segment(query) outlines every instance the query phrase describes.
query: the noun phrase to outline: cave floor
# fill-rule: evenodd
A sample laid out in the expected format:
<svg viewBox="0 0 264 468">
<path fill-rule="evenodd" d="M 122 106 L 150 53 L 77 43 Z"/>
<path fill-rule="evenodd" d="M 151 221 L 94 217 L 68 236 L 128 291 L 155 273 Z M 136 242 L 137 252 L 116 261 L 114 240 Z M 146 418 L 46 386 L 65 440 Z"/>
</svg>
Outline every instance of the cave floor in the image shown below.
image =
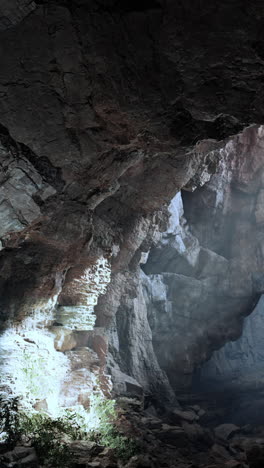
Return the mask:
<svg viewBox="0 0 264 468">
<path fill-rule="evenodd" d="M 228 420 L 219 424 L 219 415 L 215 414 L 212 394 L 210 403 L 205 410 L 205 402 L 200 395 L 188 395 L 189 405 L 186 404 L 187 396 L 181 395 L 181 407 L 166 409 L 155 409 L 152 405 L 143 410 L 143 402 L 136 399 L 124 398 L 119 400 L 118 420 L 117 425 L 121 433 L 136 440 L 138 448 L 134 454 L 126 453 L 126 460 L 119 457 L 113 448 L 103 446 L 91 441 L 74 441 L 70 443 L 71 455 L 74 468 L 188 468 L 264 468 L 264 424 L 256 426 L 249 424 L 238 426 Z M 34 448 L 28 443 L 23 445 L 21 444 L 0 455 L 0 468 L 45 468 L 38 461 Z M 59 468 L 65 465 L 44 465 L 52 468 Z"/>
</svg>

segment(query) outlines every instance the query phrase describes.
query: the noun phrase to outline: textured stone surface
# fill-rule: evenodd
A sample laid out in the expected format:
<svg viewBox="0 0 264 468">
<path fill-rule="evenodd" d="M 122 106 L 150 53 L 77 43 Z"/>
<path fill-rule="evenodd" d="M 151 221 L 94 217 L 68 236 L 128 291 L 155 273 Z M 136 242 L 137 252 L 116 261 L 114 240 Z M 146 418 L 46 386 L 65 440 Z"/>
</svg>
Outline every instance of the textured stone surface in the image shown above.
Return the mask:
<svg viewBox="0 0 264 468">
<path fill-rule="evenodd" d="M 233 424 L 224 424 L 217 426 L 214 431 L 217 438 L 223 439 L 226 440 L 230 438 L 239 431 L 239 427 Z"/>
<path fill-rule="evenodd" d="M 36 3 L 32 0 L 2 0 L 0 7 L 0 31 L 7 29 L 15 25 L 21 21 L 28 15 L 36 8 Z"/>
<path fill-rule="evenodd" d="M 148 277 L 146 291 L 148 299 L 148 318 L 152 332 L 154 349 L 160 365 L 166 372 L 173 386 L 177 388 L 185 384 L 190 386 L 193 370 L 208 358 L 213 350 L 218 348 L 227 340 L 235 340 L 241 333 L 244 316 L 251 312 L 262 286 L 261 280 L 263 273 L 262 255 L 263 239 L 260 214 L 263 173 L 264 168 L 263 145 L 263 128 L 251 127 L 226 144 L 225 148 L 220 149 L 221 160 L 215 174 L 208 183 L 194 193 L 183 193 L 183 206 L 179 194 L 173 200 L 169 207 L 170 218 L 167 230 L 150 253 L 146 262 L 142 267 Z"/>
<path fill-rule="evenodd" d="M 121 2 L 113 0 L 71 1 L 1 1 L 1 67 L 0 71 L 1 207 L 0 301 L 2 318 L 20 320 L 33 311 L 45 309 L 51 298 L 58 298 L 61 306 L 79 306 L 83 295 L 72 294 L 73 283 L 101 257 L 111 261 L 112 279 L 106 295 L 98 299 L 96 329 L 83 346 L 90 346 L 99 356 L 101 369 L 107 362 L 107 341 L 104 328 L 114 327 L 108 334 L 116 368 L 133 378 L 147 391 L 173 397 L 170 385 L 158 361 L 166 370 L 178 368 L 188 379 L 196 365 L 208 357 L 213 349 L 240 333 L 242 316 L 250 312 L 255 289 L 251 275 L 261 284 L 261 268 L 253 251 L 261 246 L 262 209 L 261 204 L 262 171 L 259 155 L 263 150 L 262 127 L 252 129 L 229 141 L 229 136 L 236 134 L 251 122 L 263 124 L 263 6 L 260 0 L 241 6 L 240 1 L 194 2 Z M 146 265 L 144 274 L 139 272 L 139 261 L 159 239 L 159 231 L 164 231 L 168 214 L 165 206 L 184 185 L 189 191 L 189 203 L 186 196 L 186 215 L 192 230 L 175 220 Z M 259 229 L 254 243 L 248 248 L 252 235 L 248 214 L 255 216 Z M 220 163 L 220 178 L 214 178 L 205 189 L 199 188 L 194 203 L 192 190 L 208 182 Z M 177 326 L 191 320 L 197 324 L 195 333 Z M 231 232 L 225 230 L 226 222 L 238 218 L 238 212 L 243 214 Z M 155 255 L 162 269 L 151 270 Z M 200 208 L 209 207 L 201 224 Z M 219 277 L 227 279 L 220 282 L 219 295 L 210 294 L 218 289 Z M 237 147 L 242 157 L 236 159 Z M 257 210 L 253 206 L 258 195 Z M 188 308 L 185 298 L 190 295 Z M 200 321 L 193 321 L 196 313 Z"/>
<path fill-rule="evenodd" d="M 244 320 L 243 332 L 241 336 L 238 340 L 227 343 L 224 347 L 219 350 L 214 352 L 212 358 L 202 366 L 199 376 L 200 385 L 204 385 L 208 380 L 213 383 L 222 382 L 222 385 L 232 385 L 239 386 L 242 390 L 252 389 L 261 390 L 264 382 L 264 374 L 262 369 L 264 357 L 263 348 L 263 335 L 264 319 L 263 314 L 264 308 L 264 299 L 262 295 L 256 307 L 251 315 Z"/>
<path fill-rule="evenodd" d="M 144 276 L 139 272 L 143 280 L 133 276 L 128 285 L 133 288 L 133 294 L 128 290 L 122 295 L 115 319 L 110 330 L 109 350 L 115 363 L 119 365 L 122 372 L 132 376 L 144 389 L 148 393 L 152 393 L 160 397 L 165 401 L 173 401 L 173 393 L 165 374 L 160 368 L 152 344 L 152 335 L 147 316 L 148 306 L 149 299 L 145 291 Z M 115 365 L 113 373 L 111 371 L 111 358 L 108 367 L 113 377 L 115 386 Z M 117 379 L 117 389 L 119 379 Z"/>
</svg>

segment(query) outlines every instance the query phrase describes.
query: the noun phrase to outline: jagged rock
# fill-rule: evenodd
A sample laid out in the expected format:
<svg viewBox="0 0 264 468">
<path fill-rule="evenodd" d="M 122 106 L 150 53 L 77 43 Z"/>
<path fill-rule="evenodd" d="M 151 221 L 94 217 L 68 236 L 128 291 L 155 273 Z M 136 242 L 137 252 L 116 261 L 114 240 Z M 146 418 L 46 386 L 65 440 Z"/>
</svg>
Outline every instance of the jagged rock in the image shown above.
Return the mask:
<svg viewBox="0 0 264 468">
<path fill-rule="evenodd" d="M 176 409 L 175 408 L 172 412 L 172 417 L 174 420 L 179 422 L 184 421 L 192 422 L 197 420 L 198 419 L 200 418 L 194 413 L 196 412 L 190 411 L 183 411 Z"/>
<path fill-rule="evenodd" d="M 59 351 L 63 352 L 68 351 L 73 349 L 77 346 L 77 342 L 76 338 L 71 330 L 61 327 L 53 327 L 52 331 L 55 333 L 55 338 L 54 345 L 56 350 Z"/>
<path fill-rule="evenodd" d="M 92 468 L 102 468 L 102 464 L 100 462 L 96 461 L 91 461 L 93 462 L 88 462 L 86 465 L 87 467 Z"/>
<path fill-rule="evenodd" d="M 169 444 L 178 447 L 183 447 L 188 443 L 188 439 L 187 435 L 183 429 L 181 427 L 177 426 L 171 426 L 167 424 L 163 424 L 161 430 L 159 429 L 154 430 L 155 434 L 156 434 L 157 438 L 164 442 L 165 444 Z"/>
<path fill-rule="evenodd" d="M 191 440 L 197 442 L 197 444 L 202 443 L 207 446 L 211 446 L 213 443 L 213 439 L 212 435 L 209 430 L 204 428 L 198 424 L 191 424 L 186 422 L 182 422 L 182 427 L 189 438 Z"/>
<path fill-rule="evenodd" d="M 82 347 L 74 350 L 64 352 L 69 359 L 71 366 L 72 371 L 79 369 L 86 368 L 92 370 L 93 366 L 98 366 L 99 362 L 99 360 L 98 356 L 94 351 L 87 347 Z"/>
<path fill-rule="evenodd" d="M 28 15 L 36 8 L 36 3 L 32 0 L 18 0 L 20 1 L 12 0 L 2 0 L 0 8 L 0 30 L 4 30 L 10 28 L 14 26 L 21 21 Z"/>
<path fill-rule="evenodd" d="M 70 449 L 77 457 L 81 456 L 82 457 L 86 455 L 91 455 L 95 456 L 103 452 L 105 448 L 99 445 L 94 442 L 86 440 L 75 440 L 77 441 L 72 441 L 70 444 Z"/>
<path fill-rule="evenodd" d="M 135 456 L 131 458 L 131 459 L 125 466 L 125 468 L 154 468 L 154 464 L 153 463 L 148 456 Z"/>
<path fill-rule="evenodd" d="M 263 316 L 264 298 L 262 294 L 252 314 L 244 320 L 242 336 L 237 341 L 228 343 L 220 350 L 214 353 L 212 357 L 203 367 L 201 371 L 201 381 L 207 381 L 214 385 L 220 382 L 227 388 L 236 388 L 240 393 L 243 388 L 243 400 L 240 407 L 247 406 L 247 410 L 236 408 L 236 415 L 232 415 L 234 422 L 241 425 L 261 421 L 261 397 L 252 399 L 251 394 L 251 390 L 262 390 L 264 379 L 264 375 L 262 371 L 264 357 L 263 350 Z"/>
<path fill-rule="evenodd" d="M 108 364 L 108 368 L 113 377 L 114 385 L 116 385 L 115 376 L 116 374 L 118 383 L 118 366 L 111 364 L 116 356 L 119 356 L 116 360 L 120 367 L 125 373 L 130 375 L 142 386 L 145 391 L 155 395 L 157 399 L 162 398 L 164 402 L 172 402 L 175 397 L 172 389 L 164 372 L 161 370 L 153 349 L 152 339 L 150 326 L 148 321 L 149 299 L 147 293 L 148 283 L 148 279 L 141 270 L 129 277 L 129 289 L 128 293 L 121 296 L 121 303 L 118 307 L 116 316 L 109 331 L 109 344 L 112 357 L 109 357 Z M 113 303 L 113 291 L 110 290 L 108 294 L 104 299 Z M 120 294 L 119 277 L 117 285 Z"/>
<path fill-rule="evenodd" d="M 263 158 L 263 115 L 263 8 L 259 0 L 252 2 L 185 2 L 93 0 L 88 2 L 3 0 L 0 7 L 1 42 L 3 53 L 0 76 L 1 154 L 0 195 L 1 227 L 0 284 L 1 328 L 24 325 L 27 316 L 53 310 L 59 296 L 57 315 L 41 321 L 41 326 L 50 327 L 54 321 L 85 332 L 81 335 L 58 332 L 55 344 L 57 355 L 73 358 L 71 372 L 60 393 L 63 404 L 88 403 L 98 378 L 106 395 L 111 386 L 104 369 L 112 370 L 107 347 L 111 350 L 117 384 L 121 374 L 129 391 L 140 392 L 142 388 L 165 413 L 169 404 L 176 404 L 174 390 L 190 384 L 195 370 L 219 347 L 240 335 L 244 316 L 253 310 L 256 295 L 262 290 Z M 182 443 L 187 438 L 183 430 L 164 426 L 161 437 Z M 199 412 L 183 411 L 173 416 L 181 422 L 198 420 Z M 74 323 L 76 307 L 81 308 L 81 324 Z M 142 272 L 138 265 L 152 247 Z M 183 207 L 179 191 L 186 188 Z M 96 329 L 87 335 L 85 326 L 92 328 L 96 322 Z M 86 349 L 74 353 L 80 342 Z M 74 287 L 84 275 L 80 290 Z M 105 267 L 100 281 L 101 260 Z M 138 411 L 142 411 L 143 401 L 140 397 Z M 257 125 L 241 130 L 254 121 Z M 168 214 L 166 208 L 173 198 Z"/>
<path fill-rule="evenodd" d="M 17 446 L 11 451 L 6 453 L 2 456 L 0 456 L 0 459 L 3 463 L 3 468 L 18 468 L 22 467 L 29 468 L 36 468 L 39 466 L 37 457 L 35 449 L 31 447 Z"/>
<path fill-rule="evenodd" d="M 37 455 L 33 453 L 31 454 L 30 454 L 24 458 L 22 458 L 19 462 L 18 466 L 22 468 L 24 467 L 27 468 L 36 468 L 38 465 L 38 460 L 36 456 Z"/>
<path fill-rule="evenodd" d="M 111 375 L 114 383 L 114 390 L 118 395 L 122 395 L 130 397 L 139 397 L 139 398 L 143 397 L 143 389 L 141 385 L 132 377 L 120 371 L 120 370 L 114 361 L 111 361 L 110 368 Z"/>
<path fill-rule="evenodd" d="M 153 429 L 157 429 L 161 427 L 162 425 L 162 421 L 160 419 L 151 417 L 143 417 L 141 420 L 142 424 L 147 426 L 148 428 Z"/>
<path fill-rule="evenodd" d="M 228 462 L 231 458 L 231 456 L 228 450 L 222 445 L 216 444 L 216 443 L 212 446 L 211 450 L 216 459 L 224 460 L 228 460 Z"/>
<path fill-rule="evenodd" d="M 231 461 L 227 461 L 224 466 L 228 468 L 244 468 L 245 466 L 245 464 L 240 462 L 236 460 L 229 460 Z"/>
<path fill-rule="evenodd" d="M 122 396 L 118 398 L 118 404 L 121 408 L 136 411 L 140 411 L 142 408 L 143 410 L 143 403 L 141 397 L 140 399 Z"/>
<path fill-rule="evenodd" d="M 233 424 L 222 424 L 217 427 L 214 430 L 216 437 L 221 438 L 219 439 L 227 440 L 229 439 L 240 431 L 240 428 L 237 426 Z"/>
<path fill-rule="evenodd" d="M 112 253 L 112 283 L 104 300 L 100 301 L 96 310 L 98 325 L 108 326 L 117 309 L 130 317 L 128 328 L 144 331 L 144 348 L 130 331 L 130 351 L 119 364 L 120 370 L 136 379 L 143 388 L 172 401 L 174 394 L 164 372 L 170 372 L 170 363 L 166 366 L 167 356 L 178 359 L 182 378 L 188 381 L 195 366 L 209 356 L 212 342 L 220 343 L 238 334 L 237 315 L 247 313 L 251 305 L 230 300 L 235 322 L 222 331 L 216 324 L 212 324 L 207 340 L 201 330 L 187 342 L 186 360 L 182 359 L 180 333 L 173 353 L 167 353 L 162 344 L 169 341 L 156 333 L 155 323 L 149 330 L 148 321 L 155 322 L 146 293 L 147 285 L 136 285 L 139 275 L 137 269 L 142 251 L 146 252 L 164 222 L 165 207 L 181 187 L 191 190 L 207 183 L 223 158 L 226 145 L 256 143 L 261 146 L 261 129 L 256 127 L 244 137 L 223 141 L 241 130 L 250 122 L 262 123 L 262 75 L 260 25 L 263 17 L 261 8 L 241 7 L 224 0 L 217 15 L 214 6 L 204 2 L 194 7 L 173 2 L 138 5 L 122 6 L 120 2 L 93 0 L 88 11 L 83 1 L 74 1 L 72 8 L 65 2 L 30 2 L 9 0 L 1 4 L 1 34 L 4 52 L 0 80 L 1 104 L 1 141 L 19 167 L 27 161 L 32 170 L 23 175 L 17 169 L 10 178 L 19 188 L 10 187 L 9 181 L 2 179 L 1 184 L 9 187 L 2 207 L 9 221 L 5 222 L 7 238 L 3 240 L 4 254 L 1 269 L 1 308 L 6 316 L 16 311 L 36 309 L 40 299 L 48 302 L 56 285 L 56 292 L 66 286 L 68 276 L 82 265 L 87 266 L 101 255 L 108 256 Z M 206 278 L 213 262 L 216 271 L 227 266 L 225 257 L 210 245 L 197 244 L 198 235 L 191 235 L 181 226 L 176 234 L 171 226 L 167 237 L 175 234 L 175 255 L 173 268 L 181 265 L 183 277 L 194 273 Z M 262 182 L 259 170 L 256 185 L 250 176 L 248 164 L 234 164 L 234 174 L 245 195 L 255 193 Z M 204 290 L 211 291 L 219 281 L 192 281 L 189 290 L 193 290 L 190 300 L 196 303 L 197 296 L 204 297 L 201 314 L 208 302 Z M 245 271 L 238 285 L 234 273 L 232 291 L 239 295 L 251 284 Z M 159 304 L 156 294 L 155 308 L 171 317 L 173 299 Z M 183 278 L 174 281 L 168 278 L 164 288 L 183 287 L 183 291 L 188 291 Z M 134 295 L 141 295 L 145 294 L 144 315 Z M 180 329 L 172 316 L 167 329 Z M 35 187 L 36 179 L 27 176 L 37 175 L 43 186 Z M 216 317 L 227 304 L 217 304 Z M 137 310 L 137 320 L 132 319 L 131 310 Z M 124 328 L 120 318 L 119 331 Z M 245 202 L 239 200 L 245 212 Z"/>
</svg>

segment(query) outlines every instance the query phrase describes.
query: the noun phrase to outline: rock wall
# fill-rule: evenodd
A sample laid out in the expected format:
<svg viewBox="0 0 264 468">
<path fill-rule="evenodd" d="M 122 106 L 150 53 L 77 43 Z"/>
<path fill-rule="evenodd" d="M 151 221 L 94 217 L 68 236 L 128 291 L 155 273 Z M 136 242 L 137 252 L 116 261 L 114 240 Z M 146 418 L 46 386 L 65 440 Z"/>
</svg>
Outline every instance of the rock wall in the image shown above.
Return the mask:
<svg viewBox="0 0 264 468">
<path fill-rule="evenodd" d="M 188 379 L 195 365 L 207 358 L 212 350 L 241 332 L 241 316 L 250 312 L 261 281 L 261 267 L 253 250 L 261 247 L 262 197 L 259 159 L 254 157 L 253 174 L 250 168 L 250 157 L 261 150 L 261 128 L 254 127 L 233 140 L 228 138 L 252 123 L 263 124 L 263 6 L 260 0 L 241 7 L 241 1 L 198 2 L 150 1 L 142 2 L 109 0 L 73 1 L 41 0 L 35 1 L 11 0 L 0 4 L 1 63 L 0 76 L 0 178 L 0 211 L 1 219 L 0 288 L 1 330 L 39 311 L 83 306 L 78 295 L 72 294 L 72 285 L 102 257 L 111 264 L 111 282 L 105 295 L 100 297 L 96 309 L 96 327 L 88 345 L 99 355 L 101 371 L 106 363 L 107 343 L 105 328 L 114 327 L 114 333 L 108 332 L 116 373 L 129 374 L 130 385 L 174 397 L 163 369 L 182 378 L 182 367 Z M 138 270 L 141 254 L 149 251 L 153 243 L 159 242 L 159 231 L 166 231 L 167 205 L 179 190 L 185 187 L 191 190 L 204 184 L 217 169 L 220 160 L 220 178 L 213 179 L 216 185 L 232 172 L 235 185 L 227 214 L 221 204 L 222 188 L 211 185 L 184 199 L 186 217 L 191 229 L 190 234 L 181 216 L 180 225 L 163 236 L 144 269 L 145 275 Z M 253 204 L 258 194 L 256 211 L 257 237 L 246 257 L 237 254 L 238 242 L 229 240 L 233 235 L 224 225 L 241 209 L 249 210 L 245 198 Z M 185 326 L 180 334 L 172 305 L 177 302 L 176 309 L 188 324 L 197 312 L 202 323 L 194 334 Z M 225 162 L 233 147 L 241 150 L 243 164 L 232 167 Z M 252 236 L 251 226 L 236 223 L 236 229 L 244 233 L 238 244 L 241 250 Z M 163 262 L 162 271 L 154 265 L 162 245 L 175 260 Z M 211 204 L 206 217 L 200 223 L 200 211 L 205 202 Z M 178 345 L 174 344 L 167 332 L 168 328 L 176 333 Z M 251 274 L 245 265 L 253 258 Z M 214 293 L 221 282 L 220 298 Z M 187 312 L 186 296 L 192 309 Z M 163 312 L 168 324 L 159 318 Z M 181 357 L 183 348 L 188 360 Z M 220 274 L 212 275 L 212 267 Z M 176 361 L 178 370 L 172 371 Z"/>
<path fill-rule="evenodd" d="M 211 353 L 228 341 L 236 339 L 241 335 L 244 317 L 251 312 L 262 290 L 263 266 L 262 254 L 263 246 L 263 222 L 261 216 L 264 162 L 263 143 L 263 128 L 251 127 L 227 144 L 220 152 L 220 164 L 209 182 L 194 192 L 183 193 L 183 205 L 179 193 L 168 207 L 171 215 L 168 228 L 155 247 L 151 249 L 147 262 L 142 267 L 149 280 L 148 295 L 149 299 L 148 318 L 152 332 L 154 349 L 161 367 L 166 372 L 173 387 L 179 389 L 185 385 L 190 386 L 194 370 L 210 357 Z M 224 351 L 214 356 L 223 357 Z M 225 349 L 231 349 L 230 343 Z"/>
<path fill-rule="evenodd" d="M 219 350 L 214 352 L 210 360 L 201 367 L 199 375 L 199 383 L 201 387 L 209 381 L 216 384 L 220 381 L 222 385 L 235 385 L 240 387 L 240 391 L 253 388 L 256 390 L 262 388 L 264 375 L 263 372 L 263 362 L 264 358 L 263 345 L 264 309 L 264 298 L 263 294 L 251 315 L 245 319 L 243 327 L 243 332 L 241 336 L 238 340 L 228 343 Z"/>
</svg>

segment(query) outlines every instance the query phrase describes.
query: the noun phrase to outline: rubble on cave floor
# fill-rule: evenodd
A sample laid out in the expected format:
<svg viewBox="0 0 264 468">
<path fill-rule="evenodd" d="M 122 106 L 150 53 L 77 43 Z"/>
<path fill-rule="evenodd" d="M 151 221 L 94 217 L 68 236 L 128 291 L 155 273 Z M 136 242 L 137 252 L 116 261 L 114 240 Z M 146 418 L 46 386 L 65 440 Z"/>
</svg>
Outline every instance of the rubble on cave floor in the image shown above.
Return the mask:
<svg viewBox="0 0 264 468">
<path fill-rule="evenodd" d="M 100 445 L 95 441 L 70 441 L 69 445 L 74 468 L 195 468 L 264 468 L 264 426 L 254 427 L 247 425 L 241 427 L 228 422 L 212 427 L 208 427 L 203 423 L 206 413 L 203 408 L 195 404 L 181 408 L 157 409 L 151 406 L 144 410 L 142 401 L 130 398 L 119 398 L 118 403 L 119 410 L 118 426 L 119 432 L 136 441 L 137 447 L 136 453 L 119 458 L 117 452 L 112 448 Z M 0 468 L 45 468 L 39 464 L 35 449 L 28 442 L 23 444 L 19 443 L 11 450 L 0 453 Z"/>
</svg>

